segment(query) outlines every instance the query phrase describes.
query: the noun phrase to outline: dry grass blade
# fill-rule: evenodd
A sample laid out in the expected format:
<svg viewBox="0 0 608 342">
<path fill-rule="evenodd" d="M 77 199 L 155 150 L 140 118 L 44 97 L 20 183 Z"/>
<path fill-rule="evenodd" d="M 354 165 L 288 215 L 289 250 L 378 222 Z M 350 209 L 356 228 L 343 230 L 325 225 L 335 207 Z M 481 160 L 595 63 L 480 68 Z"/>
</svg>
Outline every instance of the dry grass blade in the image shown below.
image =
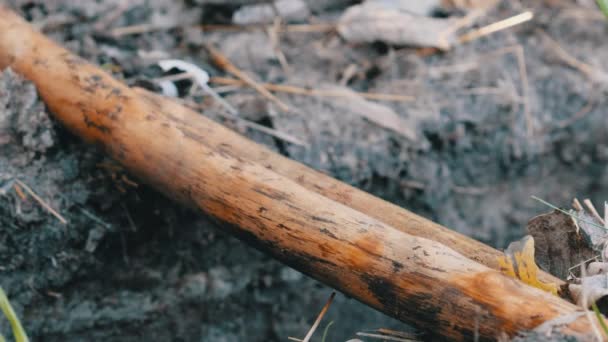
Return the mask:
<svg viewBox="0 0 608 342">
<path fill-rule="evenodd" d="M 224 55 L 219 50 L 208 44 L 206 47 L 214 64 L 225 71 L 232 74 L 260 93 L 263 96 L 276 104 L 282 111 L 289 112 L 289 106 L 280 100 L 247 74 L 238 68 Z"/>
<path fill-rule="evenodd" d="M 397 331 L 390 329 L 382 328 L 380 328 L 376 331 L 384 335 L 388 335 L 393 336 L 404 338 L 412 340 L 418 340 L 417 338 L 417 334 L 409 332 L 401 331 Z"/>
<path fill-rule="evenodd" d="M 574 198 L 573 201 L 572 206 L 576 211 L 580 211 L 579 212 L 584 210 L 578 198 Z"/>
<path fill-rule="evenodd" d="M 167 26 L 147 24 L 138 24 L 134 25 L 119 27 L 110 30 L 110 35 L 116 38 L 129 35 L 132 35 L 164 30 L 179 28 L 180 26 Z M 335 31 L 335 25 L 330 23 L 320 23 L 318 24 L 301 24 L 283 25 L 278 32 L 299 33 L 327 33 Z M 229 25 L 207 24 L 205 25 L 199 25 L 195 27 L 205 31 L 230 31 L 234 32 L 266 29 L 270 26 L 257 24 L 247 25 Z"/>
<path fill-rule="evenodd" d="M 327 33 L 335 30 L 335 25 L 330 23 L 320 23 L 318 24 L 301 24 L 281 25 L 278 32 L 283 33 L 287 32 L 290 33 Z M 267 29 L 271 26 L 258 24 L 244 25 L 229 25 L 207 24 L 196 26 L 204 31 L 231 31 L 235 32 L 242 31 L 247 31 L 263 29 Z"/>
<path fill-rule="evenodd" d="M 282 132 L 276 130 L 251 121 L 249 121 L 238 116 L 238 111 L 235 109 L 222 98 L 213 90 L 206 85 L 203 90 L 207 90 L 208 93 L 228 110 L 229 114 L 221 113 L 220 114 L 229 119 L 237 120 L 242 123 L 245 127 L 265 133 L 279 139 L 286 141 L 295 145 L 306 147 L 310 145 L 286 133 Z M 180 73 L 178 74 L 166 76 L 154 79 L 153 81 L 157 83 L 165 81 L 175 81 L 187 79 L 192 79 L 193 75 L 190 73 Z M 200 107 L 197 103 L 191 102 L 183 102 L 188 106 L 198 110 Z M 233 80 L 236 82 L 243 82 L 238 80 Z"/>
<path fill-rule="evenodd" d="M 245 126 L 252 129 L 265 133 L 274 137 L 288 142 L 298 146 L 307 147 L 310 145 L 286 133 L 275 130 L 254 122 L 238 118 L 232 117 L 233 119 L 237 119 Z"/>
<path fill-rule="evenodd" d="M 320 312 L 316 320 L 313 324 L 305 337 L 302 341 L 305 342 L 309 342 L 316 329 L 317 329 L 322 319 L 328 310 L 334 298 L 336 293 L 332 292 L 326 303 Z"/>
<path fill-rule="evenodd" d="M 287 133 L 278 131 L 278 130 L 267 127 L 252 121 L 247 120 L 236 115 L 231 113 L 218 112 L 218 114 L 223 116 L 224 118 L 237 121 L 246 127 L 255 130 L 259 131 L 279 139 L 283 140 L 292 144 L 304 147 L 309 147 L 309 144 Z M 186 101 L 179 99 L 181 103 L 190 108 L 198 111 L 203 107 L 202 105 L 193 101 Z"/>
<path fill-rule="evenodd" d="M 529 85 L 526 66 L 525 59 L 524 50 L 522 46 L 519 44 L 515 50 L 515 54 L 518 61 L 518 66 L 520 78 L 521 86 L 522 87 L 521 92 L 522 92 L 521 96 L 523 101 L 522 105 L 523 109 L 523 113 L 526 124 L 526 131 L 529 139 L 533 136 L 534 130 L 532 117 L 531 115 L 528 97 L 528 91 Z"/>
<path fill-rule="evenodd" d="M 110 35 L 115 38 L 119 38 L 123 36 L 130 35 L 141 34 L 155 31 L 168 30 L 174 27 L 172 26 L 167 26 L 148 24 L 139 24 L 136 25 L 120 27 L 110 30 Z"/>
<path fill-rule="evenodd" d="M 530 20 L 535 16 L 531 11 L 527 11 L 522 13 L 500 21 L 491 24 L 472 31 L 466 33 L 458 37 L 458 41 L 461 43 L 465 43 L 496 32 L 521 24 Z"/>
<path fill-rule="evenodd" d="M 280 28 L 283 24 L 280 17 L 276 16 L 273 22 L 273 25 L 266 30 L 269 37 L 271 41 L 275 56 L 279 62 L 285 74 L 288 75 L 291 73 L 290 67 L 285 55 L 282 50 L 280 44 Z"/>
<path fill-rule="evenodd" d="M 13 187 L 16 193 L 22 201 L 24 201 L 28 198 L 27 197 L 23 192 L 23 191 L 19 185 L 18 184 L 14 184 Z"/>
<path fill-rule="evenodd" d="M 361 332 L 359 332 L 355 335 L 363 337 L 367 337 L 375 339 L 380 339 L 385 341 L 389 341 L 408 342 L 418 341 L 420 340 L 409 338 L 399 337 L 395 336 L 380 334 L 367 333 Z"/>
<path fill-rule="evenodd" d="M 307 96 L 326 97 L 348 97 L 352 95 L 346 92 L 311 89 L 297 86 L 279 84 L 267 83 L 259 84 L 270 91 L 286 93 L 291 94 Z M 375 100 L 380 100 L 402 102 L 410 102 L 416 99 L 412 96 L 393 94 L 362 92 L 353 92 L 366 99 Z M 235 79 L 223 77 L 211 77 L 210 82 L 223 85 L 231 85 L 242 86 L 246 84 L 243 81 Z"/>
<path fill-rule="evenodd" d="M 130 1 L 126 1 L 118 5 L 115 9 L 110 11 L 103 15 L 99 18 L 93 28 L 97 31 L 101 31 L 107 28 L 110 24 L 116 20 L 128 10 L 133 4 L 130 3 Z"/>
<path fill-rule="evenodd" d="M 545 31 L 538 29 L 537 31 L 551 47 L 557 55 L 564 63 L 586 75 L 590 79 L 597 82 L 604 83 L 608 82 L 608 75 L 604 72 L 589 64 L 583 62 L 577 59 L 570 54 L 556 41 L 548 35 Z"/>
<path fill-rule="evenodd" d="M 61 223 L 66 224 L 69 222 L 60 214 L 55 210 L 40 197 L 27 185 L 20 180 L 19 179 L 15 179 L 15 181 L 18 185 L 24 189 L 44 208 L 50 213 L 58 219 Z"/>
</svg>

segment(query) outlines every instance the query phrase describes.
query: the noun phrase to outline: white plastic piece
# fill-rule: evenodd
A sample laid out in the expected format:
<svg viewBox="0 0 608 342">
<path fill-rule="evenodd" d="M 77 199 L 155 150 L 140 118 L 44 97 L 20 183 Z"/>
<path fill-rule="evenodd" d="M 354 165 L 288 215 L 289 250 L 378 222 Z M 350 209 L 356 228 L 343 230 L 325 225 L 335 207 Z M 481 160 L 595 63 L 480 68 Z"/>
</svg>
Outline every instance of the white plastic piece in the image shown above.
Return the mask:
<svg viewBox="0 0 608 342">
<path fill-rule="evenodd" d="M 174 59 L 167 60 L 162 60 L 157 63 L 163 71 L 168 71 L 174 68 L 184 71 L 191 75 L 194 80 L 201 86 L 206 86 L 209 81 L 209 75 L 206 71 L 194 64 L 180 60 Z"/>
<path fill-rule="evenodd" d="M 181 70 L 189 74 L 192 78 L 204 91 L 210 95 L 221 104 L 233 115 L 238 116 L 238 111 L 218 94 L 209 87 L 208 84 L 210 78 L 208 73 L 197 65 L 177 59 L 170 59 L 168 60 L 163 60 L 158 62 L 158 66 L 165 71 L 168 71 L 173 68 Z M 161 88 L 163 83 L 166 83 L 161 81 Z"/>
<path fill-rule="evenodd" d="M 161 89 L 163 95 L 171 97 L 178 97 L 178 90 L 174 83 L 171 81 L 163 81 L 158 83 Z"/>
</svg>

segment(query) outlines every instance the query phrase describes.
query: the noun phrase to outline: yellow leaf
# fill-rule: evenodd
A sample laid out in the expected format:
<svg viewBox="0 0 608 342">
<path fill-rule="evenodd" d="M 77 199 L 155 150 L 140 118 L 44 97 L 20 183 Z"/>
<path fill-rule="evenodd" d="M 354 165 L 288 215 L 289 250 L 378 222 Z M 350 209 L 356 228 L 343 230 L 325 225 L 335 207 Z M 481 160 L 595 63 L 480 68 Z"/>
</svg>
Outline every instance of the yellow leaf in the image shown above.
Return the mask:
<svg viewBox="0 0 608 342">
<path fill-rule="evenodd" d="M 522 239 L 511 243 L 505 252 L 505 256 L 499 257 L 498 261 L 501 272 L 507 275 L 518 279 L 527 284 L 556 295 L 558 288 L 556 284 L 552 283 L 544 283 L 538 280 L 537 276 L 539 269 L 535 262 L 534 255 L 534 239 L 528 235 Z"/>
</svg>

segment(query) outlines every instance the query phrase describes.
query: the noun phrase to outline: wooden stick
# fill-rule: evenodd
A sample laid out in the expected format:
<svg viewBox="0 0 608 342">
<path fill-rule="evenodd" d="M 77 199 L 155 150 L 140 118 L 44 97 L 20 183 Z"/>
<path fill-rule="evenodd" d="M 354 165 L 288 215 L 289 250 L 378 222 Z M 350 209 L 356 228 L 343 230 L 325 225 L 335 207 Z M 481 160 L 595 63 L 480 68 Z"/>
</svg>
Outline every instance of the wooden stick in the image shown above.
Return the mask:
<svg viewBox="0 0 608 342">
<path fill-rule="evenodd" d="M 135 175 L 172 198 L 228 223 L 227 229 L 237 236 L 293 267 L 393 317 L 414 324 L 434 336 L 456 340 L 471 339 L 477 327 L 480 340 L 493 340 L 503 332 L 511 336 L 521 330 L 531 329 L 548 320 L 577 312 L 577 307 L 557 297 L 519 282 L 468 258 L 453 249 L 459 249 L 490 264 L 496 264 L 497 251 L 280 156 L 170 100 L 143 90 L 132 89 L 50 41 L 5 7 L 0 7 L 0 68 L 10 67 L 33 82 L 57 120 L 83 139 L 98 145 Z M 589 332 L 589 322 L 583 317 L 564 325 L 562 331 L 576 337 Z"/>
</svg>

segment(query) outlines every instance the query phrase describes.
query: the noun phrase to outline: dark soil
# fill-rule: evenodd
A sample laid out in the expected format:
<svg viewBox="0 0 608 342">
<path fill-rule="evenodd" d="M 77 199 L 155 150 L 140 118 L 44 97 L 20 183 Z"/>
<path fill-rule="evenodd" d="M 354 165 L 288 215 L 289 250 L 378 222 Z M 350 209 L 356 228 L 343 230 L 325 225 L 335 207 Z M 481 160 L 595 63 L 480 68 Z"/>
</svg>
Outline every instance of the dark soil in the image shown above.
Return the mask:
<svg viewBox="0 0 608 342">
<path fill-rule="evenodd" d="M 151 85 L 150 79 L 164 75 L 153 63 L 159 59 L 178 58 L 193 62 L 215 75 L 224 75 L 210 63 L 201 44 L 212 42 L 237 65 L 262 81 L 322 88 L 339 84 L 347 67 L 354 64 L 358 70 L 345 84 L 353 90 L 414 95 L 414 102 L 376 102 L 392 109 L 413 126 L 415 138 L 402 136 L 364 120 L 346 100 L 278 94 L 296 110 L 286 114 L 248 89 L 238 87 L 222 95 L 246 117 L 311 144 L 308 148 L 292 145 L 219 118 L 220 107 L 205 97 L 203 113 L 286 155 L 500 249 L 524 234 L 527 220 L 548 209 L 530 199 L 532 194 L 563 206 L 576 196 L 601 203 L 608 188 L 608 122 L 602 113 L 606 85 L 565 64 L 542 32 L 552 37 L 569 53 L 602 72 L 602 61 L 608 60 L 607 25 L 596 12 L 570 1 L 506 1 L 478 21 L 481 26 L 532 8 L 537 16 L 532 22 L 457 47 L 448 52 L 427 55 L 416 49 L 379 44 L 351 45 L 332 33 L 288 33 L 281 35 L 280 46 L 291 69 L 287 74 L 278 62 L 268 35 L 262 30 L 201 32 L 193 24 L 229 24 L 232 13 L 245 2 L 148 0 L 135 1 L 112 21 L 107 20 L 122 1 L 12 0 L 6 2 L 56 40 L 130 84 Z M 0 284 L 6 291 L 34 341 L 79 341 L 83 340 L 284 341 L 289 336 L 303 338 L 332 290 L 226 235 L 217 222 L 177 205 L 131 177 L 120 166 L 77 139 L 52 120 L 32 85 L 7 70 L 0 75 Z M 334 321 L 327 341 L 344 341 L 361 331 L 379 328 L 406 330 L 410 328 L 339 294 L 323 322 Z M 317 21 L 334 21 L 350 1 L 310 1 L 312 13 Z M 25 200 L 15 190 L 16 178 L 28 186 L 70 222 L 66 226 L 25 193 Z M 114 38 L 109 29 L 143 23 L 173 27 Z M 201 100 L 189 81 L 178 83 L 181 95 L 189 101 Z M 528 81 L 521 79 L 516 50 L 523 49 Z M 6 334 L 9 324 L 1 319 L 0 330 Z M 526 120 L 525 102 L 532 120 Z"/>
</svg>

